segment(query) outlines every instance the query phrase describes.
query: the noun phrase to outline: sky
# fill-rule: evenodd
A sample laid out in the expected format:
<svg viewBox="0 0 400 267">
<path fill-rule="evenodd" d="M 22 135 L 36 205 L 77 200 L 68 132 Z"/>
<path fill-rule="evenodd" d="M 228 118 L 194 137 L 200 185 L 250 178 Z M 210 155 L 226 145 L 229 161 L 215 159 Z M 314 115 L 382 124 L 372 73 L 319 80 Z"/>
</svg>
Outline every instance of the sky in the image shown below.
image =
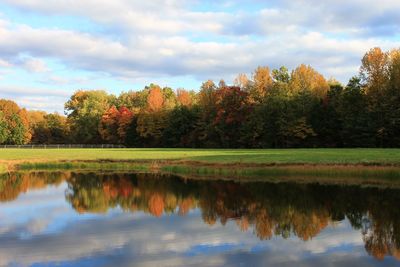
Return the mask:
<svg viewBox="0 0 400 267">
<path fill-rule="evenodd" d="M 122 0 L 0 0 L 0 98 L 12 99 L 24 108 L 63 112 L 63 105 L 77 89 L 105 89 L 108 93 L 118 94 L 122 91 L 139 90 L 151 83 L 178 88 L 198 90 L 202 82 L 211 79 L 217 82 L 222 78 L 230 84 L 238 73 L 250 74 L 258 66 L 277 68 L 283 65 L 291 69 L 303 63 L 309 64 L 327 78 L 333 77 L 345 84 L 349 78 L 357 74 L 362 56 L 371 48 L 378 46 L 385 50 L 400 48 L 400 0 L 296 0 L 267 1 L 263 0 L 214 1 L 210 0 L 154 0 L 150 1 Z"/>
</svg>

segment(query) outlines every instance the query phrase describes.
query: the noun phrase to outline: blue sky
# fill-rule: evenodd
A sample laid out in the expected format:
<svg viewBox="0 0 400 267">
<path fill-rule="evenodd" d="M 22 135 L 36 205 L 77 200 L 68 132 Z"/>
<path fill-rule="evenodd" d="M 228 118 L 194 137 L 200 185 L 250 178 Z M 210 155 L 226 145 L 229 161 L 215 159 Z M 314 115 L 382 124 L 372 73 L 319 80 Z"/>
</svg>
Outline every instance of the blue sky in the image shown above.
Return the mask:
<svg viewBox="0 0 400 267">
<path fill-rule="evenodd" d="M 208 79 L 218 80 L 224 78 L 229 84 L 239 72 L 250 74 L 258 65 L 266 65 L 275 68 L 284 65 L 291 69 L 302 63 L 311 65 L 328 78 L 334 77 L 344 83 L 352 76 L 357 74 L 361 58 L 366 51 L 378 45 L 386 50 L 400 47 L 400 0 L 351 0 L 332 0 L 264 1 L 258 0 L 242 1 L 157 0 L 149 1 L 119 0 L 53 0 L 49 1 L 35 0 L 1 0 L 0 5 L 0 98 L 14 99 L 17 103 L 26 108 L 63 112 L 63 104 L 76 89 L 103 89 L 116 94 L 122 91 L 139 90 L 149 83 L 155 83 L 176 88 L 198 89 L 202 82 Z"/>
</svg>

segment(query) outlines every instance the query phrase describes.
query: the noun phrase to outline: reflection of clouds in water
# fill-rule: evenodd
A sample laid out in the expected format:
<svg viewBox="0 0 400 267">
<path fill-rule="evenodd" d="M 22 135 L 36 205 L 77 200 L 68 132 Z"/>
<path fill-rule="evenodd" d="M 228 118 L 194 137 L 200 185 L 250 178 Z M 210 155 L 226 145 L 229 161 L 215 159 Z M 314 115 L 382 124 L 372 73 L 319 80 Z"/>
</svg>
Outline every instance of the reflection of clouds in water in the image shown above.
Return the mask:
<svg viewBox="0 0 400 267">
<path fill-rule="evenodd" d="M 160 218 L 125 213 L 75 222 L 71 223 L 59 232 L 49 234 L 35 235 L 28 239 L 20 239 L 16 233 L 21 229 L 11 229 L 11 232 L 3 233 L 0 237 L 0 265 L 7 265 L 17 259 L 19 263 L 28 265 L 37 262 L 56 262 L 71 261 L 77 264 L 82 261 L 92 260 L 117 265 L 140 265 L 147 266 L 164 265 L 183 266 L 192 264 L 197 265 L 203 265 L 207 264 L 215 266 L 228 263 L 232 265 L 242 262 L 281 264 L 302 261 L 311 255 L 321 258 L 319 263 L 323 263 L 326 257 L 334 257 L 335 254 L 329 256 L 321 253 L 337 247 L 337 253 L 341 253 L 341 258 L 351 260 L 365 255 L 360 233 L 352 230 L 349 225 L 341 225 L 334 230 L 329 227 L 319 236 L 308 242 L 304 242 L 294 238 L 284 240 L 280 238 L 273 238 L 273 242 L 261 241 L 250 231 L 243 233 L 239 230 L 234 222 L 228 222 L 225 226 L 217 225 L 211 226 L 204 224 L 197 212 L 184 216 L 164 216 Z M 200 252 L 198 247 L 204 247 Z M 344 244 L 348 245 L 340 250 Z"/>
<path fill-rule="evenodd" d="M 75 213 L 65 201 L 64 193 L 67 187 L 66 182 L 57 187 L 51 186 L 41 190 L 31 190 L 26 193 L 20 194 L 16 200 L 9 202 L 0 203 L 1 216 L 0 219 L 0 233 L 4 234 L 13 232 L 17 235 L 24 238 L 28 238 L 34 235 L 49 231 L 53 231 L 63 227 Z"/>
<path fill-rule="evenodd" d="M 343 245 L 352 246 L 357 246 L 355 245 L 363 246 L 363 243 L 360 232 L 352 230 L 351 224 L 346 220 L 332 227 L 329 227 L 323 230 L 319 235 L 314 238 L 314 242 L 304 242 L 303 247 L 307 250 L 314 253 L 322 253 L 327 252 L 328 249 L 336 247 L 345 246 Z"/>
<path fill-rule="evenodd" d="M 28 232 L 32 235 L 39 234 L 45 231 L 48 227 L 51 222 L 51 218 L 42 218 L 38 219 L 35 219 L 31 221 L 27 224 L 27 232 Z"/>
<path fill-rule="evenodd" d="M 360 231 L 353 229 L 348 221 L 336 222 L 305 220 L 301 216 L 296 225 L 312 230 L 311 234 L 298 227 L 298 231 L 311 239 L 305 243 L 293 234 L 286 240 L 272 234 L 272 240 L 259 241 L 256 225 L 251 224 L 241 228 L 249 230 L 241 233 L 240 221 L 229 220 L 224 227 L 219 223 L 212 225 L 204 223 L 199 209 L 192 209 L 186 216 L 166 215 L 157 218 L 147 214 L 147 205 L 134 208 L 144 212 L 125 213 L 119 208 L 113 208 L 116 203 L 130 205 L 129 198 L 117 194 L 112 198 L 107 198 L 105 194 L 100 194 L 101 199 L 107 199 L 106 214 L 77 213 L 65 199 L 66 184 L 62 183 L 59 187 L 48 187 L 22 194 L 14 201 L 0 204 L 1 217 L 0 226 L 0 265 L 6 265 L 15 262 L 28 265 L 38 262 L 43 264 L 66 262 L 76 265 L 88 264 L 93 265 L 121 266 L 136 265 L 144 266 L 167 265 L 177 266 L 198 265 L 205 266 L 237 265 L 310 266 L 349 265 L 358 264 L 368 265 L 392 263 L 389 257 L 382 262 L 378 262 L 367 256 Z M 169 186 L 181 184 L 157 182 L 157 187 L 144 183 L 149 179 L 141 179 L 141 193 L 149 197 L 164 191 L 159 188 L 167 188 L 166 196 L 171 196 L 171 192 L 175 193 L 173 200 L 176 201 L 176 194 L 184 191 L 173 192 Z M 221 219 L 215 221 L 224 221 L 229 218 L 236 218 L 235 208 L 228 205 L 233 200 L 227 197 L 225 206 L 215 214 L 221 214 Z M 103 186 L 91 190 L 94 198 L 81 203 L 85 211 L 97 210 L 97 193 L 103 193 Z M 85 196 L 86 189 L 92 189 L 90 181 L 86 184 L 88 177 L 82 177 L 81 182 L 75 184 L 79 189 L 74 197 Z M 100 185 L 115 182 L 115 192 L 132 184 L 122 180 L 105 179 Z M 217 192 L 225 192 L 227 188 L 240 193 L 242 188 L 231 185 L 221 185 Z M 209 201 L 205 207 L 202 206 L 203 212 L 215 208 L 213 201 Z M 144 197 L 131 202 L 136 204 L 147 203 L 148 198 Z M 262 216 L 256 219 L 259 223 L 271 220 L 268 216 Z M 317 236 L 310 224 L 319 226 Z M 274 211 L 275 205 L 265 206 L 266 210 Z M 164 197 L 162 207 L 170 199 Z M 245 204 L 248 199 L 243 197 L 240 203 Z M 326 213 L 322 211 L 322 218 L 328 217 Z M 173 210 L 177 211 L 176 205 L 173 201 Z M 92 180 L 97 183 L 97 176 Z"/>
<path fill-rule="evenodd" d="M 69 207 L 68 203 L 65 202 L 65 198 L 64 193 L 67 187 L 66 182 L 57 187 L 51 186 L 47 188 L 42 190 L 31 190 L 26 193 L 21 193 L 18 198 L 12 201 L 8 202 L 0 202 L 0 207 L 1 211 L 0 218 L 0 226 L 1 226 L 7 223 L 15 223 L 19 221 L 25 221 L 32 217 L 36 217 L 40 212 L 48 212 L 51 210 L 52 214 L 57 210 L 66 211 L 65 209 Z"/>
</svg>

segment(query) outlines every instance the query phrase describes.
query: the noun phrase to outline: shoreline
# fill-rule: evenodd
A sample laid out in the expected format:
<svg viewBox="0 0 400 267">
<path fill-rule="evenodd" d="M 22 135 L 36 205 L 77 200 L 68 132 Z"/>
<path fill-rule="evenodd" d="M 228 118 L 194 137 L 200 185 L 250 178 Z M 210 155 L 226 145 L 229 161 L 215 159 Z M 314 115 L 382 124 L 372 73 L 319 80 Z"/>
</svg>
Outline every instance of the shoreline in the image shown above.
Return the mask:
<svg viewBox="0 0 400 267">
<path fill-rule="evenodd" d="M 8 171 L 17 171 L 21 169 L 27 169 L 32 168 L 35 170 L 48 167 L 52 169 L 55 167 L 72 166 L 96 165 L 99 167 L 110 165 L 118 166 L 119 165 L 134 166 L 138 165 L 149 166 L 153 169 L 160 167 L 171 166 L 182 166 L 192 168 L 228 168 L 234 170 L 240 169 L 279 168 L 331 168 L 333 167 L 342 169 L 345 168 L 360 168 L 364 169 L 369 168 L 381 168 L 379 169 L 395 168 L 400 170 L 400 163 L 382 162 L 362 162 L 362 161 L 354 163 L 342 162 L 323 162 L 319 163 L 299 161 L 287 162 L 267 162 L 263 163 L 241 162 L 214 162 L 187 160 L 175 159 L 99 159 L 55 160 L 32 159 L 28 160 L 0 160 L 0 171 L 2 167 Z"/>
<path fill-rule="evenodd" d="M 139 172 L 154 173 L 176 175 L 189 179 L 250 181 L 288 182 L 356 185 L 371 186 L 400 187 L 400 165 L 392 164 L 374 164 L 370 163 L 366 164 L 361 163 L 357 164 L 340 164 L 334 163 L 330 164 L 290 163 L 269 163 L 263 164 L 255 163 L 251 164 L 245 163 L 232 163 L 226 164 L 176 160 L 80 160 L 68 161 L 64 160 L 54 161 L 35 160 L 37 161 L 8 161 L 8 166 L 7 171 L 2 173 L 13 172 L 55 171 L 94 172 Z"/>
<path fill-rule="evenodd" d="M 0 149 L 0 173 L 24 171 L 93 171 L 100 172 L 104 171 L 147 172 L 172 174 L 199 179 L 266 180 L 287 180 L 305 182 L 330 182 L 347 184 L 351 183 L 364 184 L 382 184 L 391 185 L 400 184 L 400 149 L 274 149 L 192 149 L 172 148 L 168 149 L 152 148 L 125 148 L 120 149 Z"/>
</svg>

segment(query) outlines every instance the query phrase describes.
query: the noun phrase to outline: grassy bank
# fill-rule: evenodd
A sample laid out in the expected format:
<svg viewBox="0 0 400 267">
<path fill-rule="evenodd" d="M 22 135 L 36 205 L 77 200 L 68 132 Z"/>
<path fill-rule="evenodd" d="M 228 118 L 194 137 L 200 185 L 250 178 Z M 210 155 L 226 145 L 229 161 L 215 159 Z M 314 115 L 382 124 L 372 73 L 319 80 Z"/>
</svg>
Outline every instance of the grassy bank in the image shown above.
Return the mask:
<svg viewBox="0 0 400 267">
<path fill-rule="evenodd" d="M 112 160 L 116 161 L 121 160 L 129 160 L 134 161 L 140 160 L 155 161 L 162 160 L 226 164 L 242 163 L 243 164 L 330 164 L 341 165 L 352 164 L 375 165 L 400 165 L 400 149 L 256 149 L 252 150 L 248 149 L 46 149 L 0 149 L 0 163 L 21 162 L 73 161 L 82 160 Z"/>
<path fill-rule="evenodd" d="M 325 181 L 373 183 L 400 183 L 400 149 L 261 149 L 257 150 L 237 149 L 107 149 L 0 149 L 0 173 L 9 170 L 62 170 L 137 171 L 158 171 L 183 175 L 200 178 L 229 178 L 240 179 L 244 178 L 272 180 L 287 179 L 292 180 Z"/>
<path fill-rule="evenodd" d="M 150 171 L 151 165 L 144 164 L 140 164 L 124 162 L 116 163 L 118 162 L 27 162 L 18 164 L 17 169 L 22 171 L 37 170 L 46 170 L 50 171 L 57 170 L 68 170 L 77 171 L 84 170 L 107 171 Z"/>
<path fill-rule="evenodd" d="M 189 178 L 196 178 L 205 179 L 216 178 L 221 179 L 250 180 L 258 180 L 275 182 L 280 181 L 313 182 L 333 184 L 351 184 L 386 185 L 400 186 L 400 167 L 394 166 L 369 166 L 335 165 L 320 165 L 274 166 L 269 166 L 261 168 L 257 167 L 234 168 L 220 167 L 210 168 L 206 166 L 181 166 L 163 166 L 160 168 L 161 172 L 166 173 L 175 174 Z"/>
<path fill-rule="evenodd" d="M 232 149 L 47 149 L 0 149 L 0 173 L 9 170 L 70 170 L 77 171 L 81 170 L 100 171 L 153 171 L 183 175 L 190 178 L 212 179 L 210 178 L 227 179 L 292 180 L 299 181 L 337 183 L 400 184 L 400 149 L 262 149 L 254 150 L 240 149 L 236 150 Z"/>
</svg>

